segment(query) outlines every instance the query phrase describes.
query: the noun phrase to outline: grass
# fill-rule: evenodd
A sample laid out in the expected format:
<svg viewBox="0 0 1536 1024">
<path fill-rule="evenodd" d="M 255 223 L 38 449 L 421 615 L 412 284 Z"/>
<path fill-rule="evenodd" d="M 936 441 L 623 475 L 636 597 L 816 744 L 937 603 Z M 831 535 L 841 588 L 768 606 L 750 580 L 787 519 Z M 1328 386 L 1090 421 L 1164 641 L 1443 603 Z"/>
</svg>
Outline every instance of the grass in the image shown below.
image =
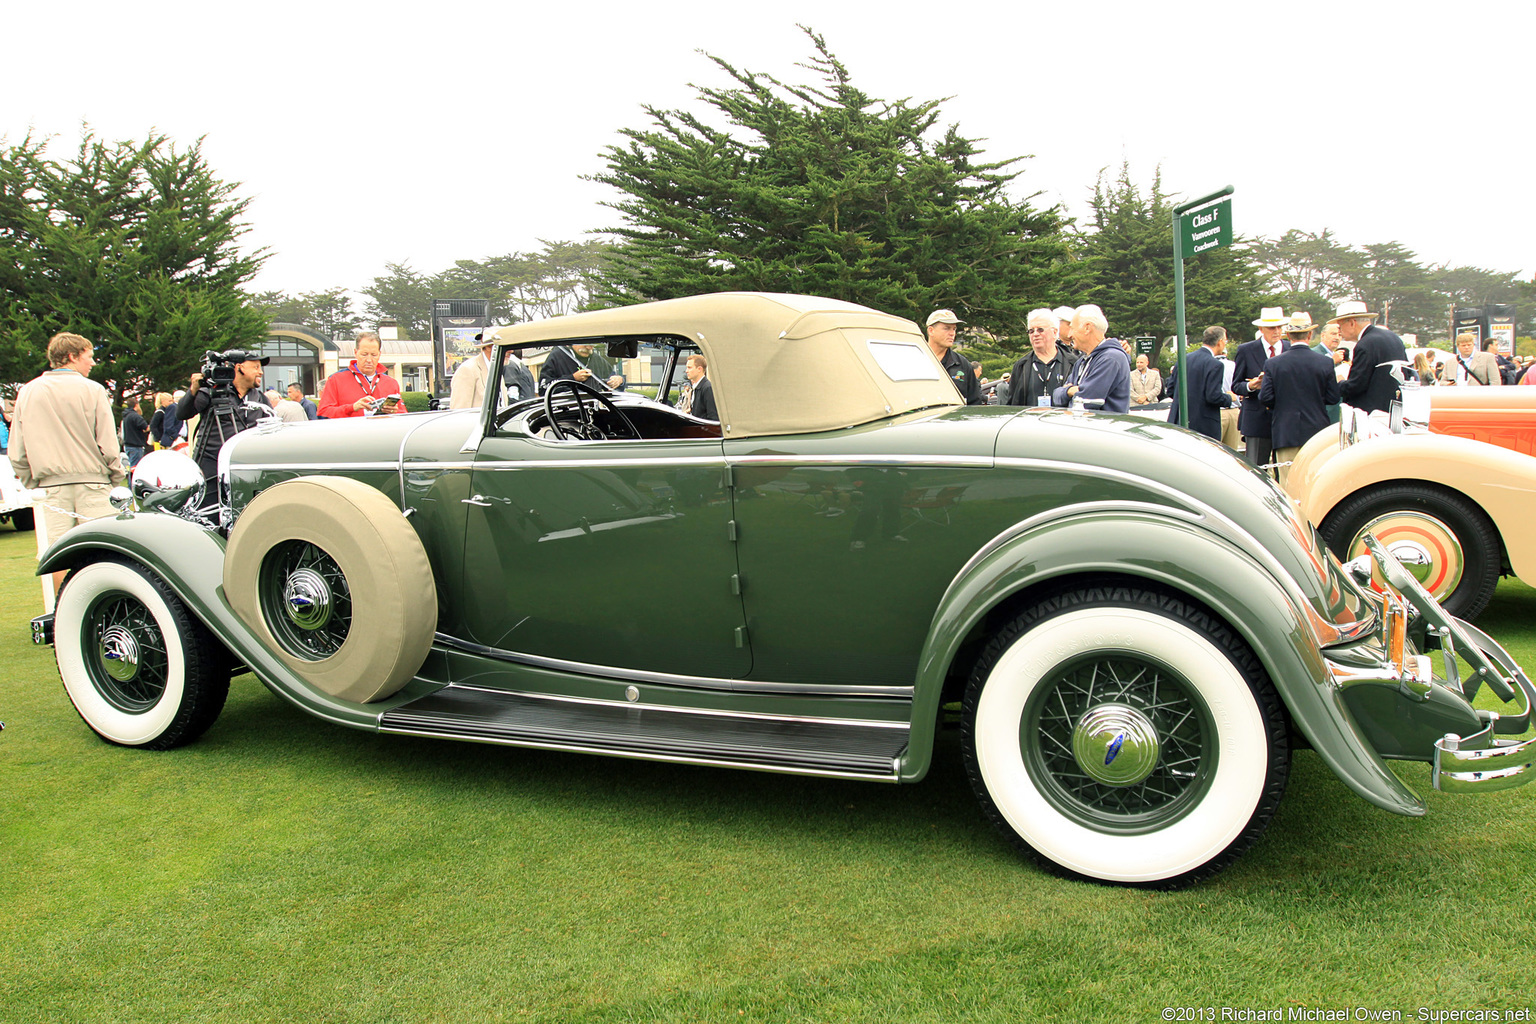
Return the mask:
<svg viewBox="0 0 1536 1024">
<path fill-rule="evenodd" d="M 371 735 L 327 725 L 279 701 L 248 675 L 234 681 L 225 714 L 199 743 L 161 755 L 109 747 L 85 729 L 60 688 L 50 649 L 31 646 L 25 623 L 40 610 L 32 537 L 0 528 L 0 597 L 8 613 L 0 637 L 0 798 L 0 1021 L 650 1022 L 1156 1021 L 1164 1006 L 1264 1009 L 1365 1007 L 1396 1010 L 1529 1008 L 1536 933 L 1523 885 L 1535 872 L 1536 787 L 1471 798 L 1430 793 L 1424 765 L 1399 768 L 1431 807 L 1422 819 L 1395 817 L 1359 801 L 1309 752 L 1300 753 L 1277 820 L 1255 849 L 1211 883 L 1180 894 L 1154 894 L 1058 880 L 1022 862 L 980 816 L 950 740 L 923 784 L 890 787 Z M 1536 592 L 1506 581 L 1482 623 L 1528 666 L 1536 660 Z"/>
</svg>

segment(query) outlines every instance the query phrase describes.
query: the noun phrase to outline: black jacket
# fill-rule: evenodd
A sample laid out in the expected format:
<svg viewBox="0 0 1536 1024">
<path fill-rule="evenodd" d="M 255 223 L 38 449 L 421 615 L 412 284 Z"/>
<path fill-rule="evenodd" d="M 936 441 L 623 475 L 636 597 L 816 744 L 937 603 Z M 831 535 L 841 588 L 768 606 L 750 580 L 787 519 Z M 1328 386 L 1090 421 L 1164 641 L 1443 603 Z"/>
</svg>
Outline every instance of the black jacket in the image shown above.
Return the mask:
<svg viewBox="0 0 1536 1024">
<path fill-rule="evenodd" d="M 1339 403 L 1339 386 L 1331 356 L 1322 356 L 1305 345 L 1296 347 L 1270 360 L 1264 366 L 1264 379 L 1258 400 L 1272 411 L 1272 444 L 1274 448 L 1298 447 L 1304 445 L 1314 434 L 1330 425 L 1328 407 Z"/>
<path fill-rule="evenodd" d="M 1066 384 L 1072 368 L 1080 357 L 1080 352 L 1058 341 L 1054 357 L 1049 363 L 1039 364 L 1032 349 L 1015 362 L 1010 372 L 1010 390 L 1007 400 L 1008 405 L 1029 407 L 1039 405 L 1039 397 L 1045 396 L 1047 405 L 1054 389 Z"/>
<path fill-rule="evenodd" d="M 1208 347 L 1202 345 L 1186 359 L 1185 371 L 1189 388 L 1188 408 L 1190 429 L 1219 441 L 1221 437 L 1221 410 L 1230 407 L 1231 399 L 1223 389 L 1224 365 Z M 1173 402 L 1168 418 L 1170 423 L 1178 423 L 1179 404 L 1177 396 L 1177 372 L 1171 370 L 1169 392 Z"/>
<path fill-rule="evenodd" d="M 123 447 L 128 448 L 144 448 L 148 447 L 149 424 L 136 409 L 130 407 L 125 414 L 122 422 L 123 432 Z"/>
<path fill-rule="evenodd" d="M 692 416 L 703 419 L 718 421 L 719 417 L 712 391 L 712 384 L 707 376 L 700 378 L 693 388 L 693 394 L 690 410 Z"/>
<path fill-rule="evenodd" d="M 1379 365 L 1389 361 L 1407 361 L 1405 345 L 1396 334 L 1384 328 L 1373 324 L 1364 330 L 1354 347 L 1348 378 L 1340 384 L 1340 393 L 1342 401 L 1366 411 L 1389 411 L 1391 402 L 1398 398 L 1400 387 L 1398 381 L 1392 376 L 1391 367 Z"/>
<path fill-rule="evenodd" d="M 984 405 L 980 384 L 968 360 L 951 347 L 940 361 L 955 387 L 967 405 Z"/>
<path fill-rule="evenodd" d="M 1243 401 L 1239 415 L 1239 433 L 1245 437 L 1271 437 L 1271 412 L 1258 399 L 1256 391 L 1250 391 L 1247 382 L 1252 378 L 1260 375 L 1269 357 L 1264 340 L 1256 339 L 1239 345 L 1234 356 L 1234 372 L 1232 389 Z M 1278 351 L 1282 353 L 1291 347 L 1289 342 L 1283 339 L 1277 342 Z"/>
<path fill-rule="evenodd" d="M 181 422 L 199 416 L 194 445 L 194 455 L 207 478 L 211 480 L 217 473 L 217 458 L 224 442 L 236 434 L 255 425 L 270 416 L 270 405 L 259 387 L 250 388 L 242 401 L 232 387 L 229 391 L 234 404 L 228 412 L 216 415 L 208 415 L 212 401 L 212 389 L 202 385 L 195 391 L 189 391 L 176 407 L 178 418 Z M 250 408 L 250 402 L 256 403 L 262 408 Z"/>
</svg>

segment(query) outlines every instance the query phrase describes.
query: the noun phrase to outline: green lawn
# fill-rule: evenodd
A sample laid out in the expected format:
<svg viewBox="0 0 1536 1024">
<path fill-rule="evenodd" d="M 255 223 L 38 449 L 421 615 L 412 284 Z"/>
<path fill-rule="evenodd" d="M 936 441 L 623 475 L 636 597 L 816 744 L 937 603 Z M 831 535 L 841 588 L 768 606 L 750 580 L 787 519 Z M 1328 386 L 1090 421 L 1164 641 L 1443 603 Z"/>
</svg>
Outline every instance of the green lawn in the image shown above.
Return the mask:
<svg viewBox="0 0 1536 1024">
<path fill-rule="evenodd" d="M 0 660 L 0 1022 L 42 1021 L 704 1021 L 1161 1021 L 1163 1007 L 1376 1010 L 1529 1008 L 1536 932 L 1524 884 L 1535 875 L 1536 787 L 1471 798 L 1428 794 L 1429 815 L 1417 820 L 1389 815 L 1358 800 L 1308 752 L 1297 756 L 1289 792 L 1268 835 L 1235 866 L 1204 887 L 1170 896 L 1062 881 L 1028 866 L 981 818 L 949 740 L 930 778 L 915 787 L 890 787 L 371 735 L 324 724 L 279 701 L 248 675 L 235 680 L 225 714 L 199 743 L 165 754 L 106 746 L 79 721 L 58 682 L 51 649 L 31 646 L 26 622 L 41 610 L 32 537 L 0 526 Z M 1482 623 L 1526 664 L 1536 663 L 1536 592 L 1506 581 Z M 1424 793 L 1429 770 L 1409 764 L 1401 774 Z"/>
</svg>

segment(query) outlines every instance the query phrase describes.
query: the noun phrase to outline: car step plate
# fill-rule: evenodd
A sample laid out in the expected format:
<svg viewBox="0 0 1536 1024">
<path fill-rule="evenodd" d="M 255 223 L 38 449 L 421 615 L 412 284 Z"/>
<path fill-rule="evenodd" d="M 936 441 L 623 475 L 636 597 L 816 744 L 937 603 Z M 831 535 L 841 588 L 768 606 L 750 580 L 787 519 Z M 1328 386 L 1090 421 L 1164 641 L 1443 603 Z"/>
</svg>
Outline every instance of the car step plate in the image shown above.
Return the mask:
<svg viewBox="0 0 1536 1024">
<path fill-rule="evenodd" d="M 458 686 L 450 686 L 386 712 L 381 718 L 380 732 L 427 736 L 786 772 L 895 781 L 908 736 L 906 725 L 721 714 L 567 699 Z"/>
</svg>

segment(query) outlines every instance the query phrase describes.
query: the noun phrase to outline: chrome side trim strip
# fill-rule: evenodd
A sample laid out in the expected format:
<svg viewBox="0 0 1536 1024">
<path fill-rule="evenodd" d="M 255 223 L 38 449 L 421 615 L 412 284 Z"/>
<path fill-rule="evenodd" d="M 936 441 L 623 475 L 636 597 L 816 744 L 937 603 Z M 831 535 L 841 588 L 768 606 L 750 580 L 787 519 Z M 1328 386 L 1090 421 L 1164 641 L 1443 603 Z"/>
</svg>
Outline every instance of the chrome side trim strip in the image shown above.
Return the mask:
<svg viewBox="0 0 1536 1024">
<path fill-rule="evenodd" d="M 893 757 L 889 775 L 763 764 L 754 762 L 647 753 L 596 746 L 584 746 L 543 741 L 517 740 L 389 727 L 378 729 L 381 733 L 482 743 L 486 744 L 610 756 L 632 759 L 760 771 L 771 773 L 895 783 L 899 781 L 900 761 Z"/>
<path fill-rule="evenodd" d="M 613 700 L 538 693 L 521 690 L 503 690 L 464 684 L 450 684 L 447 688 L 435 692 L 434 696 L 457 690 L 510 695 L 538 701 L 629 709 L 637 709 L 680 714 L 735 718 L 759 721 L 776 721 L 909 731 L 910 723 L 906 721 L 879 721 L 807 715 L 793 715 L 777 713 L 763 713 L 683 707 L 637 701 Z"/>
<path fill-rule="evenodd" d="M 997 463 L 991 457 L 922 455 L 914 454 L 865 455 L 855 456 L 824 455 L 773 454 L 769 455 L 727 455 L 732 465 L 823 465 L 846 466 L 881 466 L 885 465 L 990 469 Z"/>
<path fill-rule="evenodd" d="M 249 470 L 295 470 L 322 473 L 333 470 L 365 471 L 369 470 L 395 472 L 399 471 L 399 464 L 393 461 L 371 461 L 367 462 L 284 463 L 243 463 L 233 469 L 238 472 Z"/>
<path fill-rule="evenodd" d="M 726 459 L 718 454 L 708 456 L 575 459 L 478 460 L 472 463 L 474 470 L 489 469 L 617 468 L 689 466 L 724 466 Z M 411 463 L 422 468 L 438 468 L 436 463 Z"/>
<path fill-rule="evenodd" d="M 437 633 L 433 642 L 441 646 L 498 660 L 577 675 L 631 682 L 642 682 L 688 689 L 718 690 L 741 693 L 788 694 L 804 696 L 829 696 L 883 698 L 911 701 L 915 687 L 910 685 L 869 685 L 801 683 L 737 680 L 691 676 L 589 664 L 515 652 L 486 646 Z"/>
</svg>

